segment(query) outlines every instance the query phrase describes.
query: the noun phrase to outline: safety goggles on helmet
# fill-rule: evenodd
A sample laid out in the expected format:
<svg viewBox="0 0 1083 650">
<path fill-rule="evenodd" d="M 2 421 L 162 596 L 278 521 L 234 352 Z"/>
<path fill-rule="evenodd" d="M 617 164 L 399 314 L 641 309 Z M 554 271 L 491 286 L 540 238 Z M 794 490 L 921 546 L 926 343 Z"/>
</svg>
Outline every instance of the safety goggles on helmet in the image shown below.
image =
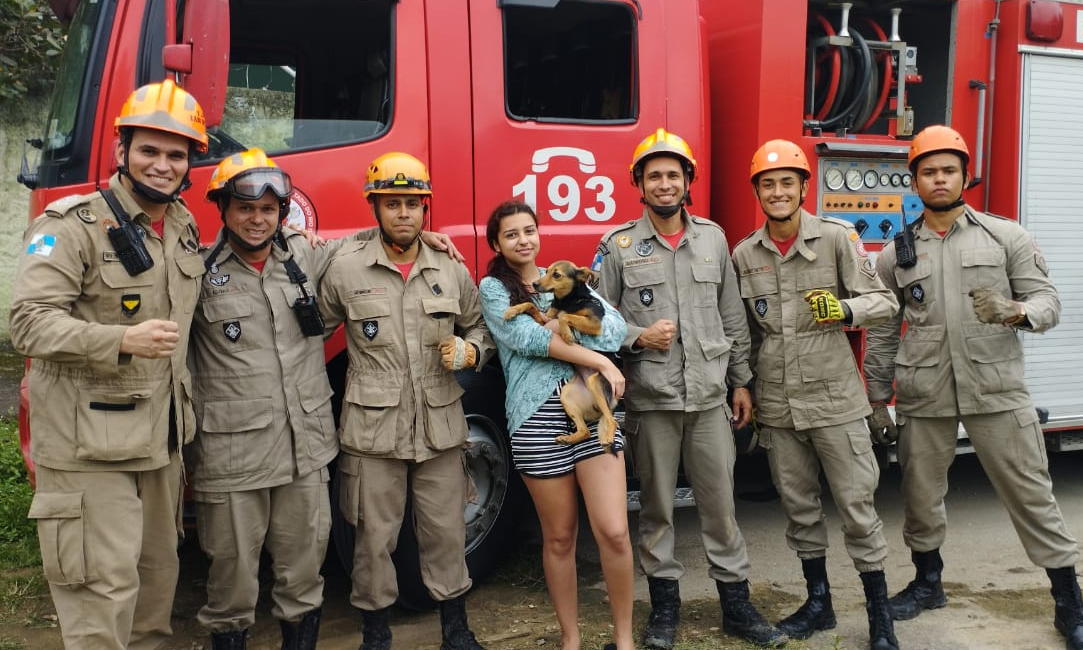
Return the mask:
<svg viewBox="0 0 1083 650">
<path fill-rule="evenodd" d="M 230 178 L 226 185 L 231 196 L 243 200 L 258 200 L 269 190 L 280 199 L 287 199 L 293 190 L 289 175 L 277 168 L 257 168 L 243 171 Z"/>
</svg>

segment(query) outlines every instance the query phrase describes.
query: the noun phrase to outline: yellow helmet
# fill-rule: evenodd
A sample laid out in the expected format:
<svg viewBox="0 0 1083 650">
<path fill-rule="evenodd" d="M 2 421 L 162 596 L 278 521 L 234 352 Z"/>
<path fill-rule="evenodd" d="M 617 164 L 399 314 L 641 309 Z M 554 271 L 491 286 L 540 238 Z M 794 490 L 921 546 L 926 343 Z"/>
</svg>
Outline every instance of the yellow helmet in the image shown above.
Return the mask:
<svg viewBox="0 0 1083 650">
<path fill-rule="evenodd" d="M 183 136 L 195 142 L 199 152 L 207 152 L 208 140 L 203 110 L 193 96 L 183 89 L 176 86 L 172 80 L 167 78 L 163 82 L 147 84 L 135 90 L 125 102 L 114 124 L 114 134 L 119 134 L 121 129 L 128 127 L 156 130 Z"/>
<path fill-rule="evenodd" d="M 778 169 L 794 169 L 801 173 L 806 181 L 811 175 L 811 169 L 805 153 L 798 145 L 790 141 L 779 139 L 768 141 L 759 148 L 752 157 L 750 168 L 750 181 L 755 184 L 757 175 L 766 171 Z"/>
<path fill-rule="evenodd" d="M 945 125 L 933 125 L 927 127 L 918 133 L 911 142 L 908 158 L 908 166 L 911 172 L 915 174 L 916 166 L 920 159 L 932 154 L 945 152 L 957 154 L 961 159 L 964 173 L 971 157 L 963 137 L 955 130 Z"/>
<path fill-rule="evenodd" d="M 260 148 L 252 148 L 223 159 L 213 172 L 205 193 L 207 200 L 215 200 L 221 193 L 226 192 L 231 196 L 245 200 L 258 200 L 268 189 L 282 201 L 288 199 L 292 191 L 291 178 Z"/>
<path fill-rule="evenodd" d="M 659 127 L 655 132 L 641 141 L 633 153 L 633 159 L 629 167 L 632 184 L 638 186 L 642 176 L 642 170 L 647 160 L 659 155 L 669 155 L 680 159 L 690 183 L 695 179 L 696 162 L 690 147 L 682 138 Z"/>
<path fill-rule="evenodd" d="M 432 195 L 431 182 L 427 168 L 420 160 L 411 155 L 400 152 L 392 152 L 377 157 L 369 166 L 363 195 L 367 198 L 374 194 L 409 194 Z"/>
</svg>

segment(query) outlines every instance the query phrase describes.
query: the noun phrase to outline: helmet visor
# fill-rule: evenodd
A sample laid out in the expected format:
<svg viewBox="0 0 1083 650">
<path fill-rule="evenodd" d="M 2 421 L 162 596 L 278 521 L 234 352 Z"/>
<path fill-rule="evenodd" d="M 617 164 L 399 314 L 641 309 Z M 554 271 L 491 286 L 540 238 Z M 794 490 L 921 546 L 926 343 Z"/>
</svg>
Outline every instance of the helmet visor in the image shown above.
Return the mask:
<svg viewBox="0 0 1083 650">
<path fill-rule="evenodd" d="M 244 171 L 238 174 L 228 181 L 228 189 L 232 197 L 244 200 L 257 200 L 262 197 L 265 192 L 269 190 L 280 199 L 287 199 L 293 190 L 289 175 L 277 168 L 258 168 Z"/>
</svg>

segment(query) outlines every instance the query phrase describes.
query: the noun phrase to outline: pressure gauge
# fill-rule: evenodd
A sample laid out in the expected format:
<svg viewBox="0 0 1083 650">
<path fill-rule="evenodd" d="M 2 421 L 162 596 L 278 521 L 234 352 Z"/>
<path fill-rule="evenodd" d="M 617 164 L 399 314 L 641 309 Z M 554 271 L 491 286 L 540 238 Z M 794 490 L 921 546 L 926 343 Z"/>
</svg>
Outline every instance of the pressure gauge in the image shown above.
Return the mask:
<svg viewBox="0 0 1083 650">
<path fill-rule="evenodd" d="M 866 187 L 871 189 L 876 187 L 878 182 L 878 174 L 874 170 L 870 170 L 865 172 L 864 177 L 864 183 Z"/>
<path fill-rule="evenodd" d="M 889 186 L 890 182 L 890 176 L 887 172 L 879 174 L 879 184 L 885 187 Z"/>
<path fill-rule="evenodd" d="M 850 168 L 845 173 L 845 184 L 848 189 L 852 191 L 857 191 L 862 187 L 863 181 L 863 174 L 858 168 Z"/>
<path fill-rule="evenodd" d="M 902 185 L 905 187 L 911 187 L 912 181 L 912 176 L 909 174 L 904 174 L 902 177 Z"/>
<path fill-rule="evenodd" d="M 899 187 L 902 183 L 902 176 L 897 173 L 896 174 L 892 174 L 890 179 L 892 187 Z"/>
<path fill-rule="evenodd" d="M 824 174 L 824 182 L 827 188 L 832 191 L 837 191 L 842 188 L 844 181 L 843 173 L 838 167 L 829 167 Z"/>
</svg>

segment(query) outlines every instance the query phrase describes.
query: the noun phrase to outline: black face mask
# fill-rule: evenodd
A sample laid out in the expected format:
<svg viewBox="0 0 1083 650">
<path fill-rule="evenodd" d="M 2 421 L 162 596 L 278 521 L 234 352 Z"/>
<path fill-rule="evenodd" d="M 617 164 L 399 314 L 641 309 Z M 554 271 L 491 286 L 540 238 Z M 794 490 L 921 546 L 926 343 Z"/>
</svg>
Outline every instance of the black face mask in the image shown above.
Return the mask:
<svg viewBox="0 0 1083 650">
<path fill-rule="evenodd" d="M 641 198 L 641 202 L 645 205 L 658 216 L 663 219 L 668 219 L 679 213 L 684 205 L 684 198 L 678 204 L 662 206 L 654 205 L 647 202 L 645 198 Z"/>
</svg>

